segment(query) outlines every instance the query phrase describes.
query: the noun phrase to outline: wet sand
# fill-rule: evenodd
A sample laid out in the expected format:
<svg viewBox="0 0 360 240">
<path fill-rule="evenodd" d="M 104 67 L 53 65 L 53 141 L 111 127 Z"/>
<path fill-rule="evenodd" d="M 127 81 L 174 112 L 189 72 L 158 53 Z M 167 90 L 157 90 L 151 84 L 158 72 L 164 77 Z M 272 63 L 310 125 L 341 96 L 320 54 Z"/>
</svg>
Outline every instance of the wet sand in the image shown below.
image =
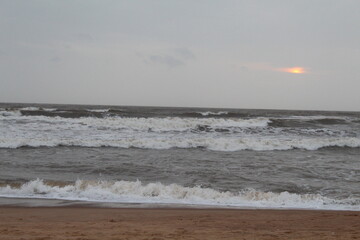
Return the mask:
<svg viewBox="0 0 360 240">
<path fill-rule="evenodd" d="M 148 208 L 144 209 L 116 208 L 72 207 L 30 207 L 0 207 L 0 238 L 5 240 L 20 239 L 28 240 L 61 239 L 81 240 L 90 239 L 112 240 L 119 239 L 150 239 L 154 240 L 167 239 L 305 239 L 360 239 L 360 212 L 338 211 L 283 210 L 245 210 L 223 209 L 170 209 Z"/>
</svg>

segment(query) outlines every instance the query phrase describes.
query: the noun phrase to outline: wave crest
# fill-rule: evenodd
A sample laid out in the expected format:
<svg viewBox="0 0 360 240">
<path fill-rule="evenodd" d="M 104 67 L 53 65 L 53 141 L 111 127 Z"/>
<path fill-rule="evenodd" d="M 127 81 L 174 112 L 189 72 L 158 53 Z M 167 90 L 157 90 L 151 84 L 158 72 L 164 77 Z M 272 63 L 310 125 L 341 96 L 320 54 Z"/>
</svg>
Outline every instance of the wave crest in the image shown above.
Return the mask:
<svg viewBox="0 0 360 240">
<path fill-rule="evenodd" d="M 116 117 L 112 116 L 104 117 L 84 117 L 72 118 L 31 115 L 23 115 L 19 112 L 13 111 L 0 111 L 0 148 L 39 147 L 73 146 L 86 147 L 107 147 L 157 149 L 184 148 L 201 148 L 218 151 L 229 151 L 252 150 L 261 151 L 298 149 L 313 150 L 328 147 L 360 147 L 359 129 L 356 123 L 342 124 L 346 119 L 326 118 L 322 116 L 292 117 L 286 119 L 270 119 L 266 117 L 242 118 L 226 118 L 214 116 L 220 114 L 225 114 L 225 112 L 207 112 L 203 114 L 216 114 L 212 117 L 201 118 L 187 117 Z M 90 110 L 78 111 L 77 114 L 85 114 L 97 115 L 110 109 L 94 109 Z M 38 108 L 30 108 L 32 113 L 36 112 Z M 52 114 L 53 108 L 46 112 Z M 318 121 L 322 121 L 321 125 Z"/>
<path fill-rule="evenodd" d="M 185 149 L 192 148 L 202 148 L 215 151 L 233 151 L 250 150 L 261 151 L 284 150 L 298 149 L 311 150 L 316 150 L 328 147 L 351 147 L 353 148 L 360 147 L 360 139 L 351 137 L 343 138 L 326 138 L 292 139 L 251 138 L 196 138 L 183 138 L 174 136 L 167 138 L 156 137 L 150 138 L 141 138 L 131 137 L 123 139 L 78 139 L 74 138 L 64 139 L 53 139 L 41 138 L 35 139 L 31 138 L 11 139 L 5 138 L 7 139 L 0 138 L 0 148 L 40 147 L 72 146 L 81 147 L 107 147 L 130 148 L 155 149 L 162 149 L 181 148 Z"/>
<path fill-rule="evenodd" d="M 38 198 L 53 199 L 76 200 L 103 202 L 134 203 L 159 203 L 207 205 L 245 207 L 280 208 L 302 208 L 325 209 L 345 209 L 360 210 L 360 199 L 347 199 L 337 200 L 322 196 L 319 194 L 300 194 L 285 192 L 278 193 L 270 192 L 265 192 L 252 189 L 248 189 L 235 193 L 227 191 L 223 192 L 208 188 L 203 188 L 199 186 L 191 187 L 186 187 L 176 184 L 165 185 L 161 183 L 152 183 L 144 184 L 139 181 L 90 181 L 78 180 L 74 183 L 68 184 L 54 184 L 41 179 L 37 179 L 15 187 L 10 185 L 0 187 L 0 196 L 5 197 Z"/>
</svg>

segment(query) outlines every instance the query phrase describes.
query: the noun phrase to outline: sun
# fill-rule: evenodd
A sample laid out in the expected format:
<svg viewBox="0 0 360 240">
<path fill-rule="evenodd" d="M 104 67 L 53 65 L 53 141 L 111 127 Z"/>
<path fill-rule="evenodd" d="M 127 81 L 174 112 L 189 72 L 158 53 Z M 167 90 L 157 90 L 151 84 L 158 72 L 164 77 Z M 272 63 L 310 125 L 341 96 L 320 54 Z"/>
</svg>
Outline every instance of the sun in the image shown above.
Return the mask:
<svg viewBox="0 0 360 240">
<path fill-rule="evenodd" d="M 279 71 L 284 72 L 286 72 L 296 74 L 301 74 L 306 73 L 305 69 L 302 67 L 293 67 L 291 68 L 283 68 L 279 69 Z"/>
<path fill-rule="evenodd" d="M 288 72 L 298 74 L 305 73 L 305 70 L 303 68 L 299 67 L 294 67 L 296 68 L 290 68 L 289 67 Z"/>
</svg>

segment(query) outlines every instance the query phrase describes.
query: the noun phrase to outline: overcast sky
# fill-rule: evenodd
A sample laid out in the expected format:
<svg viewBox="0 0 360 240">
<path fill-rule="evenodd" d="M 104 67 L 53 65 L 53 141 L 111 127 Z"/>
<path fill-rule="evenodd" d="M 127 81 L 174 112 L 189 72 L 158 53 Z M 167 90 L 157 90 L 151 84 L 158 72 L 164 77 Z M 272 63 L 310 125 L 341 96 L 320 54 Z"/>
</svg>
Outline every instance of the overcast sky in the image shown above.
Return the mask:
<svg viewBox="0 0 360 240">
<path fill-rule="evenodd" d="M 290 109 L 343 110 L 360 111 L 360 0 L 203 0 L 123 0 L 0 0 L 0 102 L 22 102 L 166 106 Z M 291 73 L 293 67 L 298 67 L 302 73 Z"/>
</svg>

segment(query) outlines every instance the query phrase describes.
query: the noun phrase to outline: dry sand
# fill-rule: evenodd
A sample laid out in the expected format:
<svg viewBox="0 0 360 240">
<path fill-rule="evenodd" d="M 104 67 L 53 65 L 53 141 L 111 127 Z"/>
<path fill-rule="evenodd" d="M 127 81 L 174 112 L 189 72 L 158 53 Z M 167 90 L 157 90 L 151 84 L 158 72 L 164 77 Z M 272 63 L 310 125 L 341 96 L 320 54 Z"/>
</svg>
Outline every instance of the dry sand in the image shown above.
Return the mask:
<svg viewBox="0 0 360 240">
<path fill-rule="evenodd" d="M 0 207 L 0 240 L 22 239 L 26 240 L 39 239 L 72 239 L 76 240 L 95 239 L 107 240 L 112 239 L 150 239 L 155 240 L 168 239 L 276 239 L 360 239 L 360 212 L 336 211 L 279 210 L 241 210 L 219 209 L 138 209 L 106 208 L 72 207 L 52 207 L 34 208 L 12 207 Z"/>
</svg>

